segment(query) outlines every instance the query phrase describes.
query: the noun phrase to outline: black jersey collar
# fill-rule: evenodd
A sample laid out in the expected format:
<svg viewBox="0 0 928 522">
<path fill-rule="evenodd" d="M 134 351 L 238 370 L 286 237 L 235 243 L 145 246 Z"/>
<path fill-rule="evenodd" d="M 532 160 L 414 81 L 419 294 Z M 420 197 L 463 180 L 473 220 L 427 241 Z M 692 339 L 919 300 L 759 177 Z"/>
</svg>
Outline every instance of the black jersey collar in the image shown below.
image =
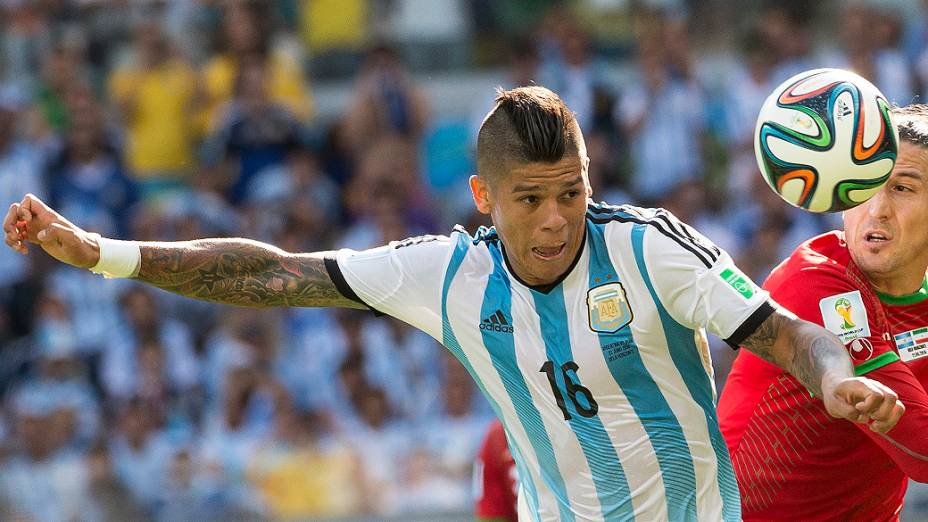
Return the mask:
<svg viewBox="0 0 928 522">
<path fill-rule="evenodd" d="M 502 240 L 499 241 L 501 251 L 503 255 L 504 262 L 507 269 L 514 279 L 524 286 L 534 291 L 544 294 L 548 294 L 552 290 L 563 282 L 570 274 L 574 269 L 582 256 L 584 251 L 587 233 L 586 227 L 584 227 L 584 232 L 580 247 L 575 257 L 567 269 L 556 279 L 551 283 L 539 285 L 530 285 L 521 279 L 513 268 L 508 258 Z"/>
</svg>

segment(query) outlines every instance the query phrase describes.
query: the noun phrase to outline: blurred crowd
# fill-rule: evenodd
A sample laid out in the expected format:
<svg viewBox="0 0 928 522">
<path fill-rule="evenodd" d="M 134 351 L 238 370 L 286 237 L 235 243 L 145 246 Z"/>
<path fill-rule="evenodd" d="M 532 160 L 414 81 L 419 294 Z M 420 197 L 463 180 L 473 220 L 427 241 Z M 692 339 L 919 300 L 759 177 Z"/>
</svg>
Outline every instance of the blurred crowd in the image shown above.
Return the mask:
<svg viewBox="0 0 928 522">
<path fill-rule="evenodd" d="M 556 91 L 576 113 L 586 137 L 595 199 L 666 207 L 727 250 L 758 281 L 801 241 L 840 222 L 791 209 L 766 188 L 754 162 L 752 136 L 757 109 L 775 86 L 796 72 L 820 66 L 852 68 L 872 80 L 897 105 L 911 103 L 928 87 L 928 9 L 915 2 L 737 2 L 578 0 L 331 0 L 197 1 L 1 0 L 0 202 L 7 204 L 32 191 L 80 226 L 110 237 L 152 240 L 239 236 L 265 241 L 292 252 L 370 247 L 462 223 L 471 231 L 486 220 L 473 212 L 465 181 L 473 169 L 475 131 L 494 94 L 475 91 L 471 109 L 452 113 L 430 81 L 431 71 L 457 78 L 483 73 L 503 87 L 540 83 Z M 302 309 L 250 310 L 203 303 L 57 264 L 42 254 L 23 257 L 6 250 L 0 252 L 0 519 L 36 520 L 288 518 L 468 511 L 472 502 L 471 465 L 492 413 L 459 363 L 427 335 L 394 320 L 356 311 Z M 322 83 L 346 91 L 344 108 L 335 114 L 317 104 L 314 91 Z M 717 378 L 721 386 L 732 354 L 728 347 L 716 349 Z"/>
</svg>

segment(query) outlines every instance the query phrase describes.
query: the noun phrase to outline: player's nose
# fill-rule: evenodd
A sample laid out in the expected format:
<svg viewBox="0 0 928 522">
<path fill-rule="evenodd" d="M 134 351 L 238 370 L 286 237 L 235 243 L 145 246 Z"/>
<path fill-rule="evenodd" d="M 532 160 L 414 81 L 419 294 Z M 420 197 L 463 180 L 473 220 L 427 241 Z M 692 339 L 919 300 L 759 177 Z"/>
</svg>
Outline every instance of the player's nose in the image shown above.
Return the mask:
<svg viewBox="0 0 928 522">
<path fill-rule="evenodd" d="M 544 206 L 544 216 L 542 222 L 542 229 L 546 231 L 558 232 L 559 231 L 566 227 L 568 222 L 559 205 L 555 202 L 551 202 Z"/>
<path fill-rule="evenodd" d="M 885 189 L 881 189 L 864 204 L 867 205 L 867 213 L 870 218 L 881 220 L 887 218 L 891 215 L 892 211 L 890 199 L 887 195 Z"/>
</svg>

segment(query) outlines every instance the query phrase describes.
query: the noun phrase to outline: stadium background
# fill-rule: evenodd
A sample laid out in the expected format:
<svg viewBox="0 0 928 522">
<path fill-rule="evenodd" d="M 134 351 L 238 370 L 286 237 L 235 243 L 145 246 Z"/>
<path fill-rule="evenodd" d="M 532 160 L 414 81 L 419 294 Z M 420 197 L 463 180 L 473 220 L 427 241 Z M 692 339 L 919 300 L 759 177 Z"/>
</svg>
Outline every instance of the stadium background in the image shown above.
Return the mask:
<svg viewBox="0 0 928 522">
<path fill-rule="evenodd" d="M 196 1 L 1 0 L 0 202 L 7 204 L 33 191 L 79 225 L 112 237 L 155 240 L 244 235 L 294 251 L 367 247 L 464 223 L 471 230 L 483 221 L 473 211 L 465 180 L 473 171 L 474 135 L 497 87 L 536 82 L 556 90 L 578 115 L 592 160 L 590 175 L 597 200 L 663 205 L 723 246 L 758 281 L 802 239 L 839 224 L 835 216 L 820 217 L 790 209 L 767 190 L 757 172 L 750 140 L 757 109 L 774 86 L 795 72 L 821 66 L 854 68 L 900 105 L 919 99 L 928 87 L 928 5 L 918 2 L 604 0 L 336 0 Z M 468 520 L 472 503 L 472 462 L 492 413 L 460 365 L 431 339 L 393 320 L 353 311 L 290 309 L 256 311 L 204 304 L 58 265 L 43 254 L 21 257 L 4 248 L 0 253 L 0 514 L 2 520 L 188 520 L 282 518 Z M 928 517 L 928 495 L 913 489 L 905 516 L 913 520 Z M 721 387 L 733 352 L 714 340 L 717 381 Z"/>
</svg>

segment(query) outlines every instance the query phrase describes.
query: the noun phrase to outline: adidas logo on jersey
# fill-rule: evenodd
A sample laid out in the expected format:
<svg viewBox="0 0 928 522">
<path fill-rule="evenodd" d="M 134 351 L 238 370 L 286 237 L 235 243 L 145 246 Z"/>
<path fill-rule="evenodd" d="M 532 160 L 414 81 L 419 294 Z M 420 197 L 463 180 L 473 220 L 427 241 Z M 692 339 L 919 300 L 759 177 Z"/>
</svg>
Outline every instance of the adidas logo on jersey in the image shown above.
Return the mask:
<svg viewBox="0 0 928 522">
<path fill-rule="evenodd" d="M 510 324 L 501 310 L 497 310 L 496 312 L 488 317 L 483 319 L 479 327 L 482 330 L 499 332 L 513 334 L 513 328 Z"/>
</svg>

